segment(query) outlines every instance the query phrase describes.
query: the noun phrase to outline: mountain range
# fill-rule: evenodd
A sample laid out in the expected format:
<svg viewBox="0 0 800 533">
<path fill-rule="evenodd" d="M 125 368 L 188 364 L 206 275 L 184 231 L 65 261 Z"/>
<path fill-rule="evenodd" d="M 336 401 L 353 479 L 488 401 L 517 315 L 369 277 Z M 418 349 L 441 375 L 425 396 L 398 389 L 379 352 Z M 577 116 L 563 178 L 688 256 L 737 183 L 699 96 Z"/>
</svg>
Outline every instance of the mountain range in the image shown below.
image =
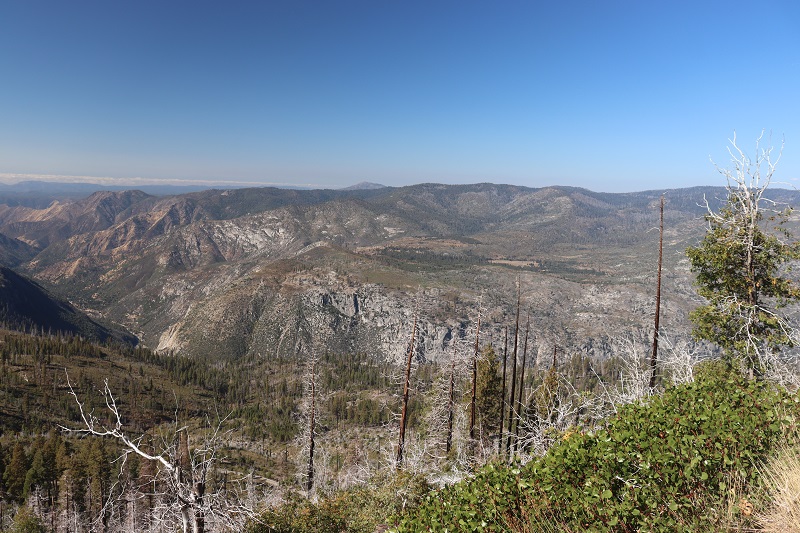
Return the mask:
<svg viewBox="0 0 800 533">
<path fill-rule="evenodd" d="M 179 352 L 190 357 L 225 360 L 290 353 L 303 343 L 391 358 L 403 353 L 413 316 L 419 316 L 421 358 L 436 359 L 451 336 L 466 336 L 481 310 L 484 340 L 499 342 L 504 326 L 512 324 L 518 280 L 524 316 L 530 315 L 534 355 L 547 358 L 555 345 L 568 352 L 607 357 L 615 343 L 644 341 L 651 334 L 658 240 L 658 201 L 665 195 L 665 262 L 662 324 L 666 333 L 677 339 L 688 337 L 687 314 L 697 303 L 684 250 L 703 236 L 706 198 L 715 208 L 726 194 L 723 188 L 699 188 L 614 194 L 567 187 L 530 188 L 491 184 L 456 185 L 424 184 L 406 187 L 365 186 L 344 190 L 295 190 L 264 188 L 198 191 L 160 197 L 140 191 L 100 191 L 83 198 L 62 197 L 42 206 L 38 202 L 0 204 L 0 263 L 32 279 L 55 296 L 92 316 L 126 329 L 148 347 Z M 773 200 L 796 205 L 798 192 L 773 190 Z M 3 269 L 3 278 L 21 286 L 29 282 Z"/>
</svg>

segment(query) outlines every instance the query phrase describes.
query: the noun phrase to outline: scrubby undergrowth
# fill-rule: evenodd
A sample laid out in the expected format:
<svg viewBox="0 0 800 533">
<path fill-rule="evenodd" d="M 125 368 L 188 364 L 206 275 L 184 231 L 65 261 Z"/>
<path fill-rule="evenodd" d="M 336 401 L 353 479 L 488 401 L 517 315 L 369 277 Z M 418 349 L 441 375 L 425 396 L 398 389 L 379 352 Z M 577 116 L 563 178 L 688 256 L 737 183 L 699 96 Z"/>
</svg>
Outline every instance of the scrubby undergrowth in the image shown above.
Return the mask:
<svg viewBox="0 0 800 533">
<path fill-rule="evenodd" d="M 400 532 L 438 531 L 467 532 L 599 531 L 604 532 L 741 530 L 760 527 L 755 518 L 770 506 L 772 496 L 763 488 L 760 472 L 775 450 L 795 442 L 800 405 L 798 396 L 769 383 L 749 380 L 717 363 L 702 367 L 693 383 L 668 388 L 663 393 L 625 407 L 602 428 L 591 432 L 566 432 L 546 454 L 523 465 L 488 464 L 467 480 L 436 490 L 427 490 L 424 483 L 409 477 L 398 478 L 379 487 L 351 490 L 316 502 L 292 501 L 265 514 L 262 523 L 251 531 L 373 531 L 383 523 Z"/>
<path fill-rule="evenodd" d="M 799 397 L 768 383 L 749 380 L 716 364 L 706 367 L 693 383 L 670 388 L 660 395 L 626 407 L 602 429 L 593 432 L 568 434 L 544 456 L 521 466 L 489 465 L 469 480 L 429 494 L 419 508 L 398 520 L 398 531 L 528 531 L 546 529 L 545 525 L 561 530 L 622 531 L 712 531 L 734 522 L 745 526 L 751 519 L 752 506 L 747 492 L 760 493 L 758 467 L 778 445 L 795 436 Z"/>
</svg>

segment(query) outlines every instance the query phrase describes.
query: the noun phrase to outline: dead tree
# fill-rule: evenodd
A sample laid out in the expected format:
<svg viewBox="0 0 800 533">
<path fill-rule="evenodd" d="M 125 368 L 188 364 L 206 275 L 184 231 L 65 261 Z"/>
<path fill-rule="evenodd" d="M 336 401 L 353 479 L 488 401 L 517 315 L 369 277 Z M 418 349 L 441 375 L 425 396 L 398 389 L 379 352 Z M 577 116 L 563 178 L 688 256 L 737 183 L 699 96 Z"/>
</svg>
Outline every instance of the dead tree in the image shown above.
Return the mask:
<svg viewBox="0 0 800 533">
<path fill-rule="evenodd" d="M 402 407 L 398 442 L 396 458 L 396 470 L 402 470 L 405 441 L 405 437 L 407 421 L 407 414 L 410 385 L 410 379 L 414 349 L 416 339 L 417 321 L 417 309 L 415 312 L 410 341 L 408 347 L 404 383 Z"/>
<path fill-rule="evenodd" d="M 510 400 L 509 404 L 508 435 L 506 443 L 506 454 L 510 455 L 515 415 L 515 405 L 514 407 L 516 393 L 518 344 L 519 336 L 519 325 L 521 298 L 521 285 L 518 277 L 517 283 L 518 287 L 518 294 L 515 324 L 514 345 L 512 371 Z"/>
<path fill-rule="evenodd" d="M 456 352 L 456 346 L 455 331 L 452 339 L 453 349 L 451 361 L 449 384 L 447 426 L 446 449 L 446 453 L 450 453 L 452 446 L 453 427 L 455 403 L 455 369 L 457 353 Z"/>
<path fill-rule="evenodd" d="M 303 437 L 303 441 L 301 445 L 301 450 L 307 453 L 307 464 L 305 486 L 308 495 L 310 495 L 313 488 L 315 475 L 314 458 L 316 443 L 317 397 L 318 393 L 316 379 L 317 357 L 312 354 L 307 363 L 307 371 L 305 379 L 305 413 L 307 418 L 305 426 L 307 432 Z"/>
<path fill-rule="evenodd" d="M 649 385 L 651 389 L 655 387 L 657 374 L 657 361 L 659 333 L 660 306 L 661 302 L 661 291 L 663 252 L 664 218 L 664 196 L 662 195 L 660 201 L 660 222 L 659 245 L 656 297 L 655 304 L 654 334 L 651 359 L 650 363 L 651 375 Z"/>
<path fill-rule="evenodd" d="M 498 441 L 498 455 L 502 455 L 502 448 L 504 428 L 504 415 L 506 407 L 506 374 L 507 366 L 508 344 L 508 328 L 506 325 L 505 330 L 505 335 L 503 356 L 502 385 L 502 400 L 500 414 L 499 428 L 500 433 Z"/>
<path fill-rule="evenodd" d="M 314 370 L 312 366 L 311 388 L 312 402 L 309 438 L 310 442 L 309 447 L 309 454 L 308 475 L 307 490 L 310 491 L 313 486 L 314 464 L 314 450 L 315 444 L 314 440 L 315 422 L 316 413 L 315 412 L 315 399 L 316 401 L 315 392 L 315 387 Z"/>
<path fill-rule="evenodd" d="M 530 316 L 528 315 L 523 346 L 523 353 L 520 377 L 520 381 L 517 402 L 517 416 L 520 417 L 523 411 L 523 396 L 524 386 L 525 370 L 527 355 L 528 341 L 530 325 Z M 515 428 L 513 450 L 515 453 L 517 449 L 517 442 L 519 437 L 520 421 L 518 420 Z"/>
<path fill-rule="evenodd" d="M 472 365 L 472 385 L 471 396 L 470 419 L 469 437 L 473 447 L 474 445 L 474 441 L 475 437 L 474 432 L 476 421 L 476 408 L 477 386 L 477 369 L 479 350 L 479 341 L 481 322 L 481 316 L 482 310 L 479 304 L 478 318 L 476 328 L 475 342 Z"/>
<path fill-rule="evenodd" d="M 150 451 L 144 441 L 146 434 L 132 436 L 125 431 L 117 401 L 105 380 L 102 393 L 109 420 L 102 420 L 91 411 L 87 411 L 84 403 L 79 399 L 67 377 L 69 393 L 77 403 L 82 423 L 81 428 L 71 428 L 60 426 L 62 430 L 73 433 L 114 439 L 123 448 L 119 460 L 124 470 L 128 455 L 134 454 L 155 466 L 152 483 L 154 507 L 158 515 L 157 520 L 165 525 L 167 529 L 174 530 L 179 524 L 184 533 L 204 533 L 207 520 L 211 519 L 218 528 L 239 529 L 247 520 L 255 517 L 255 512 L 242 506 L 236 497 L 229 499 L 223 488 L 207 494 L 207 480 L 218 459 L 218 453 L 222 446 L 225 436 L 222 431 L 223 419 L 194 445 L 190 441 L 188 428 L 177 426 L 171 439 L 166 439 L 160 451 Z"/>
</svg>

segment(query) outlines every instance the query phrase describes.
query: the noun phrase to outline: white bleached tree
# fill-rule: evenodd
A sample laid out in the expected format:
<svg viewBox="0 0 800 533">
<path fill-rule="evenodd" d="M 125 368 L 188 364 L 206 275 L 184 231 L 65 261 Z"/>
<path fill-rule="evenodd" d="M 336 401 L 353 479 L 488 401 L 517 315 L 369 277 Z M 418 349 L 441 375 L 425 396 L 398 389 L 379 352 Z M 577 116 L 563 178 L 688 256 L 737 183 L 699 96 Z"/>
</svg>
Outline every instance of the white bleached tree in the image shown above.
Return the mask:
<svg viewBox="0 0 800 533">
<path fill-rule="evenodd" d="M 131 453 L 155 466 L 152 479 L 139 495 L 148 497 L 154 502 L 152 521 L 169 530 L 179 529 L 185 533 L 205 533 L 207 524 L 212 531 L 240 531 L 248 519 L 256 518 L 254 510 L 245 505 L 236 490 L 231 490 L 244 480 L 229 479 L 223 487 L 212 483 L 212 473 L 220 459 L 219 452 L 230 435 L 222 430 L 224 419 L 193 436 L 188 428 L 177 424 L 155 449 L 145 444 L 146 434 L 131 434 L 126 430 L 118 403 L 106 380 L 101 394 L 106 408 L 102 417 L 89 410 L 74 390 L 67 376 L 70 394 L 78 405 L 82 425 L 78 427 L 61 426 L 62 430 L 74 434 L 106 438 L 116 441 L 122 450 L 118 460 L 123 471 L 127 460 Z M 110 500 L 106 505 L 114 504 Z"/>
</svg>

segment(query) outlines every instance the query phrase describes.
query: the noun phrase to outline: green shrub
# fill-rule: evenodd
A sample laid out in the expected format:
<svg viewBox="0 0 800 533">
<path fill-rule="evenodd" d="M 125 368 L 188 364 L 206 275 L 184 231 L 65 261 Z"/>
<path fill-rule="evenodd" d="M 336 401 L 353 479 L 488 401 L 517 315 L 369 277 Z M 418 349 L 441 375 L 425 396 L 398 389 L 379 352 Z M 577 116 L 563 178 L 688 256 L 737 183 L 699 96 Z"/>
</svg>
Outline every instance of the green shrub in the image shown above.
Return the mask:
<svg viewBox="0 0 800 533">
<path fill-rule="evenodd" d="M 730 478 L 752 483 L 758 463 L 764 460 L 785 432 L 794 428 L 799 398 L 764 382 L 749 381 L 739 375 L 714 368 L 701 373 L 696 382 L 669 389 L 662 394 L 624 408 L 602 430 L 565 437 L 544 456 L 521 467 L 489 465 L 471 479 L 428 495 L 417 511 L 399 519 L 398 531 L 506 531 L 510 528 L 537 530 L 523 525 L 542 521 L 576 531 L 638 531 L 713 530 L 727 509 Z"/>
<path fill-rule="evenodd" d="M 45 533 L 46 529 L 39 518 L 33 514 L 31 510 L 27 507 L 21 507 L 15 516 L 13 524 L 10 530 L 13 533 Z"/>
<path fill-rule="evenodd" d="M 392 515 L 398 515 L 417 507 L 423 496 L 430 492 L 430 487 L 423 477 L 400 472 L 387 479 L 337 492 L 316 502 L 310 501 L 298 495 L 294 495 L 281 505 L 262 513 L 258 523 L 249 526 L 248 533 L 372 533 Z"/>
</svg>

